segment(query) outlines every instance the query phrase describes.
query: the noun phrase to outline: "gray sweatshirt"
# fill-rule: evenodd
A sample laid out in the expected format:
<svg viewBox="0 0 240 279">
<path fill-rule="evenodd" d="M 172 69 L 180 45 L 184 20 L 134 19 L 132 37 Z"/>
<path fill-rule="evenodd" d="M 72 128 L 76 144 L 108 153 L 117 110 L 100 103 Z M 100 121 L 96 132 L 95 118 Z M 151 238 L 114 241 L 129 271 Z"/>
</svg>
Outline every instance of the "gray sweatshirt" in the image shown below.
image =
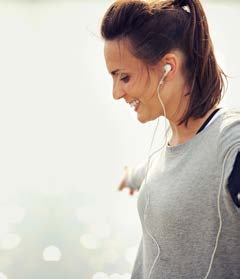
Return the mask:
<svg viewBox="0 0 240 279">
<path fill-rule="evenodd" d="M 225 108 L 223 112 L 201 132 L 186 142 L 173 147 L 166 146 L 151 158 L 147 178 L 147 185 L 145 178 L 147 162 L 140 165 L 130 170 L 127 187 L 139 190 L 137 205 L 142 228 L 142 235 L 132 273 L 131 279 L 240 279 L 240 210 L 231 199 L 227 185 L 229 176 L 233 167 L 235 159 L 240 149 L 240 108 Z"/>
</svg>

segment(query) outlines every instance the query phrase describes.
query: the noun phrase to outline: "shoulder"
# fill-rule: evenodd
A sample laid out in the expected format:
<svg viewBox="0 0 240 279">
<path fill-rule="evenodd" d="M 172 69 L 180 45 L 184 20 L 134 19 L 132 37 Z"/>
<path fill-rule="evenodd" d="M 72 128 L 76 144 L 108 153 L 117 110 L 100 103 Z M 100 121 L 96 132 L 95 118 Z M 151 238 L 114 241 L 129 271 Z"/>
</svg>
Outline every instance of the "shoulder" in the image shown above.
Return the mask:
<svg viewBox="0 0 240 279">
<path fill-rule="evenodd" d="M 222 115 L 222 127 L 230 125 L 230 124 L 240 120 L 240 107 L 230 108 L 224 107 L 226 108 L 222 108 L 223 110 L 221 117 Z"/>
<path fill-rule="evenodd" d="M 224 110 L 221 116 L 219 129 L 220 135 L 219 139 L 220 141 L 219 143 L 223 145 L 228 145 L 229 147 L 234 144 L 238 142 L 240 143 L 240 107 L 238 108 L 224 108 Z"/>
</svg>

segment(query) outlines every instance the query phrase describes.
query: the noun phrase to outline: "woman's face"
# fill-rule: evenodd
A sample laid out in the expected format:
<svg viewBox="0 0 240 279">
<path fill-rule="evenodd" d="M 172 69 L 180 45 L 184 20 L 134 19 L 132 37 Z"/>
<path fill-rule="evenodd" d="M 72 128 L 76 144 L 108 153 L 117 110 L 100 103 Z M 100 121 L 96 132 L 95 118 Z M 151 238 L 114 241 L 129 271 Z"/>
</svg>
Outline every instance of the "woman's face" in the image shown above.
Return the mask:
<svg viewBox="0 0 240 279">
<path fill-rule="evenodd" d="M 163 73 L 163 69 L 158 66 L 149 67 L 147 68 L 143 62 L 132 55 L 128 49 L 127 45 L 120 41 L 105 41 L 104 52 L 107 69 L 112 76 L 113 80 L 113 89 L 112 93 L 115 100 L 123 98 L 129 105 L 136 101 L 138 102 L 131 109 L 135 109 L 139 121 L 143 123 L 155 119 L 161 115 L 163 115 L 163 110 L 157 96 L 157 87 L 160 79 Z"/>
</svg>

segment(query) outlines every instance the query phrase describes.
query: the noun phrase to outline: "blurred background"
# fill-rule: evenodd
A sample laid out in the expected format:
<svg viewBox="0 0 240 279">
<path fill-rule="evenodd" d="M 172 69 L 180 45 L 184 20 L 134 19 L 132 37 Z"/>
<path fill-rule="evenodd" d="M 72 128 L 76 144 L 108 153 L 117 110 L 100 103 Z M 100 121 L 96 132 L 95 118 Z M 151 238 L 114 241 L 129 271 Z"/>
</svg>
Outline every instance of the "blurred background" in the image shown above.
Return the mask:
<svg viewBox="0 0 240 279">
<path fill-rule="evenodd" d="M 130 197 L 128 189 L 118 193 L 117 188 L 123 176 L 125 165 L 133 166 L 146 159 L 156 122 L 142 124 L 138 122 L 135 112 L 121 100 L 118 102 L 112 99 L 112 80 L 106 69 L 103 53 L 103 42 L 100 37 L 99 32 L 101 19 L 107 8 L 113 1 L 49 1 L 45 0 L 25 1 L 8 1 L 0 1 L 0 279 L 34 279 L 40 278 L 51 279 L 129 279 L 141 236 L 141 228 L 136 205 L 138 193 Z M 238 1 L 216 1 L 204 0 L 203 4 L 206 11 L 218 61 L 221 66 L 230 77 L 228 89 L 221 106 L 234 107 L 240 106 L 239 90 L 240 86 L 240 38 L 236 36 L 240 20 L 240 5 Z M 162 139 L 164 123 L 161 119 L 153 149 L 159 147 L 159 143 Z"/>
</svg>

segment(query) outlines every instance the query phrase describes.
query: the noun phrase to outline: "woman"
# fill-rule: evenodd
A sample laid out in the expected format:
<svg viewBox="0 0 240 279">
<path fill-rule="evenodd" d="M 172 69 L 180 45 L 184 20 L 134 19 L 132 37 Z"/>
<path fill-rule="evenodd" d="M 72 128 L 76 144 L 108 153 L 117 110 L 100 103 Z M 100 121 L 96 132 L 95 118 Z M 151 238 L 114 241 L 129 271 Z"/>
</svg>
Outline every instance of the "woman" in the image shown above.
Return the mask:
<svg viewBox="0 0 240 279">
<path fill-rule="evenodd" d="M 163 147 L 144 163 L 130 170 L 121 183 L 119 190 L 128 187 L 132 192 L 139 189 L 138 208 L 143 232 L 132 274 L 132 279 L 186 279 L 240 278 L 240 193 L 240 109 L 219 108 L 218 106 L 223 96 L 225 74 L 217 64 L 205 14 L 201 4 L 198 0 L 158 1 L 123 0 L 114 2 L 105 13 L 101 26 L 101 34 L 105 42 L 104 51 L 107 68 L 113 79 L 113 97 L 118 100 L 122 98 L 135 109 L 139 122 L 145 123 L 163 116 L 170 124 L 171 136 Z"/>
</svg>

